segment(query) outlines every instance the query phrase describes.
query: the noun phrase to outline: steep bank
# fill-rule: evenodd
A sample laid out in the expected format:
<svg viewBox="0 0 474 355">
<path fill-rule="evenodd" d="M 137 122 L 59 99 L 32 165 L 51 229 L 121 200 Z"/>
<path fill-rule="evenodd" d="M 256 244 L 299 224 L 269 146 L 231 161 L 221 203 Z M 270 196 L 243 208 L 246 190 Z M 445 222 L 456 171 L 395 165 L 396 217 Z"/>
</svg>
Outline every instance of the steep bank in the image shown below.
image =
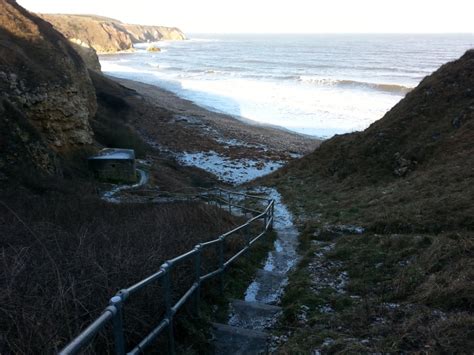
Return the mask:
<svg viewBox="0 0 474 355">
<path fill-rule="evenodd" d="M 364 223 L 371 227 L 380 229 L 431 230 L 443 230 L 462 226 L 473 228 L 473 207 L 471 202 L 474 191 L 470 183 L 473 177 L 474 133 L 474 50 L 469 50 L 458 60 L 444 65 L 434 73 L 426 78 L 411 92 L 381 119 L 362 132 L 337 136 L 321 145 L 315 152 L 292 164 L 275 174 L 275 182 L 293 181 L 305 191 L 298 199 L 311 210 L 319 203 L 309 198 L 332 186 L 337 188 L 333 193 L 353 191 L 344 198 L 345 210 L 354 207 L 354 194 L 360 194 L 360 199 L 369 205 L 365 207 L 370 210 Z M 373 218 L 380 216 L 381 203 L 397 209 L 398 213 L 381 224 Z M 423 204 L 423 212 L 418 209 L 419 204 Z"/>
<path fill-rule="evenodd" d="M 93 142 L 93 134 L 88 120 L 94 116 L 97 108 L 95 92 L 86 67 L 81 58 L 64 37 L 52 28 L 50 24 L 23 9 L 12 0 L 0 0 L 0 88 L 1 134 L 2 155 L 0 159 L 0 169 L 7 170 L 11 167 L 31 164 L 48 173 L 54 173 L 59 171 L 56 159 L 57 153 L 67 153 L 79 148 L 90 146 Z"/>
<path fill-rule="evenodd" d="M 89 15 L 44 14 L 40 14 L 41 17 L 52 24 L 60 32 L 71 41 L 84 47 L 92 48 L 100 53 L 111 53 L 119 51 L 124 51 L 133 50 L 133 44 L 141 42 L 153 42 L 163 40 L 182 40 L 186 39 L 185 35 L 178 29 L 174 27 L 136 25 L 123 23 L 117 20 L 104 17 Z"/>
<path fill-rule="evenodd" d="M 283 299 L 284 319 L 280 324 L 282 353 L 347 353 L 423 352 L 434 353 L 464 353 L 473 348 L 474 242 L 473 234 L 474 196 L 474 51 L 470 50 L 459 59 L 445 65 L 428 77 L 382 118 L 363 132 L 338 136 L 325 142 L 311 154 L 290 164 L 265 181 L 269 184 L 276 185 L 303 225 L 300 246 L 302 260 L 291 277 Z"/>
</svg>

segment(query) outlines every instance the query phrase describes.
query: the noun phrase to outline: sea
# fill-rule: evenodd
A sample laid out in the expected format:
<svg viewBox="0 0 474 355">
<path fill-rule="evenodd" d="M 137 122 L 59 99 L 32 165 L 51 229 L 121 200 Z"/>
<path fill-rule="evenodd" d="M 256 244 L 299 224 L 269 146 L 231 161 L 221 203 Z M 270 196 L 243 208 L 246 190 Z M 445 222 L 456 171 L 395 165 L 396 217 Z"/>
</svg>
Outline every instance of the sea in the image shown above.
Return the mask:
<svg viewBox="0 0 474 355">
<path fill-rule="evenodd" d="M 190 34 L 187 41 L 162 41 L 155 44 L 162 52 L 148 52 L 149 43 L 136 44 L 136 52 L 99 56 L 104 73 L 119 77 L 140 81 L 161 87 L 210 110 L 229 114 L 235 117 L 281 127 L 296 132 L 327 139 L 333 135 L 363 130 L 380 118 L 423 79 L 443 64 L 458 58 L 467 50 L 474 47 L 474 34 L 275 34 L 269 35 L 253 34 Z"/>
</svg>

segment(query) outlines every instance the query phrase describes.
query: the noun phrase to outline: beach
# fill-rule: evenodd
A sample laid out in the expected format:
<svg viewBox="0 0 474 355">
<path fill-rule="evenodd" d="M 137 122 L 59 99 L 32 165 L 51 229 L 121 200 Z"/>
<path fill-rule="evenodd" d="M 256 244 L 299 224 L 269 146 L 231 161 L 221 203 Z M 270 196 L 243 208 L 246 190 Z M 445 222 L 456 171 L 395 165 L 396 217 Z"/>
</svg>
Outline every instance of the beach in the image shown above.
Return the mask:
<svg viewBox="0 0 474 355">
<path fill-rule="evenodd" d="M 134 109 L 129 112 L 129 123 L 138 130 L 147 143 L 164 154 L 175 159 L 183 165 L 199 167 L 212 173 L 225 182 L 238 184 L 272 172 L 284 165 L 290 160 L 312 152 L 322 142 L 317 138 L 296 133 L 280 128 L 233 117 L 229 115 L 208 110 L 159 87 L 131 80 L 109 77 L 118 83 L 130 89 L 127 101 Z"/>
<path fill-rule="evenodd" d="M 472 35 L 436 35 L 432 34 L 368 35 L 330 34 L 296 35 L 243 35 L 189 34 L 189 41 L 162 41 L 152 44 L 162 50 L 156 53 L 145 50 L 150 43 L 136 44 L 134 53 L 122 53 L 100 56 L 102 71 L 106 74 L 159 86 L 212 111 L 219 112 L 261 123 L 283 127 L 291 131 L 328 139 L 334 135 L 361 131 L 380 118 L 397 103 L 427 75 L 444 63 L 455 59 L 472 46 Z"/>
</svg>

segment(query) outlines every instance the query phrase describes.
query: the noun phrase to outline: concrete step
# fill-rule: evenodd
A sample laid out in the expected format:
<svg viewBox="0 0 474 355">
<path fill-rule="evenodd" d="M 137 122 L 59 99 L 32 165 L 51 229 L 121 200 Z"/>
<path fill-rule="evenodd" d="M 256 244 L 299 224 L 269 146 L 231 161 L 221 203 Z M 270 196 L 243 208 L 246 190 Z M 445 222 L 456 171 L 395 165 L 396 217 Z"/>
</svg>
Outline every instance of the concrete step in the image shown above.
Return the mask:
<svg viewBox="0 0 474 355">
<path fill-rule="evenodd" d="M 272 326 L 276 321 L 281 311 L 281 307 L 266 304 L 258 302 L 248 302 L 240 300 L 231 300 L 231 312 L 232 316 L 229 320 L 228 324 L 235 327 L 258 330 L 263 330 Z"/>
<path fill-rule="evenodd" d="M 267 333 L 260 331 L 241 328 L 218 323 L 213 323 L 213 332 L 215 339 L 214 343 L 215 349 L 215 354 L 220 355 L 226 355 L 235 354 L 239 355 L 248 354 L 254 355 L 267 353 L 269 335 Z"/>
</svg>

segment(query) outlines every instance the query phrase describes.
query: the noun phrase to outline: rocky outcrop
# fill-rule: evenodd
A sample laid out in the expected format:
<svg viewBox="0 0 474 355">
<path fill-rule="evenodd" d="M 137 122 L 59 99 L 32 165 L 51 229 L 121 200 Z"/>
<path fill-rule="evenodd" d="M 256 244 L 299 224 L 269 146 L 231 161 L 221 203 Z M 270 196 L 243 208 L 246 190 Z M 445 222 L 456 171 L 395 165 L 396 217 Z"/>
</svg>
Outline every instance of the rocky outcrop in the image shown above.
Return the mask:
<svg viewBox="0 0 474 355">
<path fill-rule="evenodd" d="M 186 38 L 184 34 L 176 27 L 153 26 L 135 25 L 127 24 L 123 24 L 123 26 L 132 36 L 132 43 L 147 42 L 152 42 L 162 40 L 185 40 Z"/>
<path fill-rule="evenodd" d="M 76 51 L 81 57 L 88 68 L 95 71 L 100 72 L 101 70 L 101 66 L 97 53 L 93 48 L 85 46 L 75 43 L 71 41 L 71 44 Z"/>
<path fill-rule="evenodd" d="M 149 46 L 147 49 L 147 51 L 152 52 L 161 52 L 161 49 L 158 47 L 151 45 L 153 46 Z"/>
<path fill-rule="evenodd" d="M 50 175 L 59 175 L 61 172 L 60 164 L 57 156 L 48 146 L 48 145 L 23 113 L 7 100 L 3 98 L 0 102 L 0 179 L 9 175 L 18 176 L 18 171 L 30 171 L 33 175 L 37 169 Z M 33 162 L 35 169 L 31 169 L 31 162 Z"/>
<path fill-rule="evenodd" d="M 25 10 L 13 0 L 0 0 L 0 86 L 2 142 L 7 142 L 11 149 L 17 148 L 16 156 L 18 160 L 31 159 L 32 163 L 48 173 L 54 173 L 57 169 L 54 156 L 58 153 L 67 153 L 77 148 L 87 146 L 93 143 L 93 134 L 88 120 L 95 115 L 97 104 L 94 89 L 84 62 L 68 41 L 48 23 Z M 30 152 L 27 158 L 18 153 L 23 150 Z M 15 153 L 10 158 L 9 162 L 14 163 Z"/>
<path fill-rule="evenodd" d="M 155 26 L 149 26 L 125 24 L 117 20 L 104 17 L 87 15 L 73 15 L 41 14 L 42 18 L 49 22 L 69 40 L 84 47 L 89 47 L 94 49 L 99 53 L 107 53 L 133 50 L 133 44 L 141 42 L 151 42 L 163 40 L 182 40 L 186 39 L 185 35 L 178 29 L 173 27 Z"/>
</svg>

